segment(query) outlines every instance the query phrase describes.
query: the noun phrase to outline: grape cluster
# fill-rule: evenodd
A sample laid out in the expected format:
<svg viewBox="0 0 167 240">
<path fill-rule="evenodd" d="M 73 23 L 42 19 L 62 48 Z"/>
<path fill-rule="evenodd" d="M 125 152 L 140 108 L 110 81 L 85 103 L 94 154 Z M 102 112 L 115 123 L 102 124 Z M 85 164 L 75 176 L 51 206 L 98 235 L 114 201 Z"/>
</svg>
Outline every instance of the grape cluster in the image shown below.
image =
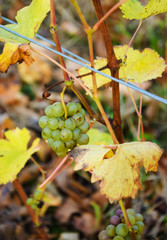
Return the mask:
<svg viewBox="0 0 167 240">
<path fill-rule="evenodd" d="M 85 145 L 89 142 L 89 138 L 87 134 L 85 133 L 87 132 L 89 128 L 89 124 L 85 120 L 86 113 L 85 111 L 79 103 L 70 102 L 66 105 L 67 111 L 67 118 L 66 120 L 64 115 L 65 115 L 63 106 L 61 102 L 57 102 L 51 105 L 50 105 L 45 108 L 45 114 L 47 115 L 42 116 L 39 120 L 39 126 L 43 129 L 42 132 L 42 137 L 46 140 L 48 141 L 48 145 L 54 150 L 59 157 L 65 157 L 69 149 L 73 149 L 77 144 L 81 145 Z"/>
<path fill-rule="evenodd" d="M 105 230 L 101 231 L 98 236 L 98 239 L 101 240 L 131 240 L 130 230 L 128 228 L 125 223 L 124 217 L 121 209 L 117 209 L 115 213 L 115 215 L 110 218 L 110 222 L 111 224 L 107 226 Z M 128 215 L 129 220 L 131 224 L 137 240 L 141 240 L 141 236 L 144 230 L 143 216 L 142 215 L 138 213 L 136 215 L 135 210 L 130 208 L 126 210 Z"/>
<path fill-rule="evenodd" d="M 36 211 L 37 211 L 42 207 L 43 203 L 42 199 L 44 198 L 42 197 L 46 196 L 46 194 L 45 192 L 44 194 L 42 190 L 36 190 L 33 195 L 33 196 L 29 198 L 28 197 L 26 202 L 27 204 L 27 205 L 31 206 L 33 210 L 34 209 Z"/>
</svg>

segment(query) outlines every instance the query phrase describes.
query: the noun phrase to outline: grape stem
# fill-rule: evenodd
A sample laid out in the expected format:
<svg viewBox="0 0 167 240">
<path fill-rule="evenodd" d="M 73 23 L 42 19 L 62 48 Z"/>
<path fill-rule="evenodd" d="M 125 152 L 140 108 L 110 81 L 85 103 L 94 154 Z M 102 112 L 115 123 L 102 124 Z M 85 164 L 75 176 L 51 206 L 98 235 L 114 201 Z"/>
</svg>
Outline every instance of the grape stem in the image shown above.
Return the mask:
<svg viewBox="0 0 167 240">
<path fill-rule="evenodd" d="M 64 100 L 64 95 L 66 88 L 67 90 L 67 85 L 65 85 L 60 95 L 61 97 L 61 102 L 63 106 L 65 114 L 64 115 L 65 119 L 67 119 L 67 110 Z"/>
</svg>

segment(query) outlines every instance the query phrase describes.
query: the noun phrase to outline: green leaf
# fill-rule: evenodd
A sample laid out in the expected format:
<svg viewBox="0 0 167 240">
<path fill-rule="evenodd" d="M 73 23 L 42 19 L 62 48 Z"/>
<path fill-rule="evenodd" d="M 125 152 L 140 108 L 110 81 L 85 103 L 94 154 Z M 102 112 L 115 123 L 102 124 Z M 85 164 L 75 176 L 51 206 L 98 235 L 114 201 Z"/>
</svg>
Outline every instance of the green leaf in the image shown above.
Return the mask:
<svg viewBox="0 0 167 240">
<path fill-rule="evenodd" d="M 7 27 L 7 28 L 23 35 L 30 38 L 33 38 L 37 32 L 42 22 L 46 16 L 50 9 L 50 0 L 33 0 L 30 5 L 23 8 L 17 12 L 17 14 L 16 19 L 18 24 L 9 24 L 4 26 Z M 4 29 L 0 29 L 0 40 L 6 42 L 11 41 L 9 42 L 14 42 L 18 44 L 23 43 L 25 43 L 30 42 L 24 39 L 6 31 Z"/>
<path fill-rule="evenodd" d="M 5 184 L 16 179 L 17 174 L 18 174 L 33 153 L 34 153 L 39 150 L 38 142 L 39 144 L 39 140 L 38 138 L 33 141 L 32 146 L 28 149 L 27 150 L 27 146 L 31 137 L 29 131 L 25 128 L 21 129 L 17 128 L 16 129 L 5 132 L 5 135 L 6 139 L 0 139 L 0 184 Z"/>
<path fill-rule="evenodd" d="M 120 6 L 120 8 L 124 15 L 122 16 L 124 17 L 131 20 L 134 19 L 141 20 L 149 17 L 153 15 L 155 15 L 166 12 L 167 10 L 167 4 L 166 0 L 150 0 L 146 6 L 144 6 L 139 2 L 141 1 L 135 0 L 128 0 Z"/>
<path fill-rule="evenodd" d="M 99 145 L 103 144 L 105 145 L 110 144 L 114 143 L 113 142 L 111 135 L 109 133 L 103 132 L 97 129 L 93 128 L 92 128 L 87 132 L 87 136 L 88 135 L 90 140 L 89 141 L 89 145 Z M 95 136 L 97 137 L 94 137 Z"/>
</svg>

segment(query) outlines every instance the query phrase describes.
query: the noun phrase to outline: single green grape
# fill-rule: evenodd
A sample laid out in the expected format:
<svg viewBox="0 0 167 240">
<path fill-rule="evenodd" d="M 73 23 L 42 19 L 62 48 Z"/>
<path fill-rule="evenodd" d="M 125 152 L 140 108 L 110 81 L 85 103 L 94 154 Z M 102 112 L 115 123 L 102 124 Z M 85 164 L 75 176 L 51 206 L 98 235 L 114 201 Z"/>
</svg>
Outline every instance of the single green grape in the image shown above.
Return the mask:
<svg viewBox="0 0 167 240">
<path fill-rule="evenodd" d="M 138 233 L 139 229 L 137 225 L 133 225 L 132 228 L 134 232 L 134 233 Z"/>
<path fill-rule="evenodd" d="M 73 120 L 75 119 L 69 118 L 65 120 L 65 128 L 70 130 L 74 130 L 76 127 L 76 122 Z"/>
<path fill-rule="evenodd" d="M 57 118 L 58 117 L 62 117 L 64 114 L 64 110 L 63 106 L 61 102 L 57 102 L 52 105 L 53 107 L 53 116 Z"/>
<path fill-rule="evenodd" d="M 60 157 L 65 157 L 67 155 L 68 149 L 66 148 L 65 147 L 63 151 L 56 151 L 56 154 Z"/>
<path fill-rule="evenodd" d="M 62 141 L 58 140 L 60 141 L 54 141 L 52 145 L 52 147 L 55 152 L 59 152 L 64 151 L 65 147 L 65 145 Z"/>
<path fill-rule="evenodd" d="M 69 141 L 72 139 L 72 131 L 68 129 L 65 128 L 61 130 L 60 136 L 61 138 L 64 142 Z"/>
<path fill-rule="evenodd" d="M 81 122 L 82 124 L 84 119 L 82 114 L 78 113 L 74 114 L 72 117 L 75 121 L 78 127 L 78 124 L 82 125 L 81 124 Z"/>
<path fill-rule="evenodd" d="M 100 232 L 98 236 L 98 239 L 101 240 L 110 240 L 111 239 L 108 235 L 106 231 L 107 230 L 104 230 Z"/>
<path fill-rule="evenodd" d="M 53 106 L 52 105 L 48 105 L 45 109 L 45 112 L 46 116 L 50 117 L 54 117 L 53 112 Z"/>
<path fill-rule="evenodd" d="M 135 223 L 135 216 L 130 214 L 128 214 L 129 222 L 130 220 L 131 225 L 134 225 Z"/>
<path fill-rule="evenodd" d="M 36 190 L 34 194 L 34 198 L 37 200 L 41 200 L 43 192 L 40 190 Z"/>
<path fill-rule="evenodd" d="M 48 127 L 53 130 L 56 130 L 57 129 L 59 125 L 59 121 L 55 118 L 49 118 L 48 121 Z"/>
<path fill-rule="evenodd" d="M 32 209 L 37 210 L 38 210 L 37 203 L 36 204 L 32 204 L 31 207 Z"/>
<path fill-rule="evenodd" d="M 56 129 L 58 130 L 54 130 L 51 135 L 54 141 L 60 140 L 60 130 Z"/>
<path fill-rule="evenodd" d="M 126 225 L 126 224 L 121 223 L 116 226 L 116 231 L 117 235 L 124 237 L 128 234 L 128 229 Z"/>
<path fill-rule="evenodd" d="M 76 103 L 77 108 L 77 112 L 80 112 L 82 108 L 82 107 L 80 103 Z"/>
<path fill-rule="evenodd" d="M 44 135 L 45 136 L 48 138 L 51 137 L 51 133 L 52 133 L 51 129 L 47 126 L 43 128 L 42 132 Z"/>
<path fill-rule="evenodd" d="M 79 122 L 76 122 L 77 127 L 81 126 L 84 122 L 85 121 L 84 118 Z"/>
<path fill-rule="evenodd" d="M 125 239 L 121 236 L 116 236 L 112 239 L 115 240 L 123 240 Z"/>
<path fill-rule="evenodd" d="M 77 140 L 77 143 L 80 145 L 84 145 L 88 144 L 89 140 L 89 138 L 87 134 L 81 134 Z"/>
<path fill-rule="evenodd" d="M 48 120 L 47 116 L 42 116 L 39 120 L 39 125 L 41 128 L 45 128 L 43 127 L 47 126 Z"/>
<path fill-rule="evenodd" d="M 46 136 L 45 135 L 42 131 L 41 135 L 44 140 L 47 140 L 49 138 Z"/>
<path fill-rule="evenodd" d="M 53 148 L 52 147 L 52 145 L 54 141 L 52 138 L 48 138 L 48 143 L 49 147 Z"/>
<path fill-rule="evenodd" d="M 81 131 L 79 128 L 75 128 L 72 133 L 73 135 L 73 140 L 77 140 L 79 138 Z"/>
<path fill-rule="evenodd" d="M 114 237 L 116 234 L 116 229 L 114 225 L 111 224 L 107 226 L 106 230 L 107 234 L 111 237 Z"/>
<path fill-rule="evenodd" d="M 66 105 L 67 111 L 68 116 L 69 116 L 73 115 L 77 112 L 78 108 L 76 104 L 77 103 L 71 102 L 70 102 Z"/>
<path fill-rule="evenodd" d="M 84 123 L 83 124 L 79 126 L 79 129 L 84 133 L 85 133 L 89 130 L 89 126 L 88 122 L 84 121 Z"/>
<path fill-rule="evenodd" d="M 76 145 L 76 141 L 75 140 L 71 140 L 67 142 L 65 142 L 66 147 L 69 149 L 73 149 Z"/>
<path fill-rule="evenodd" d="M 144 229 L 144 223 L 139 221 L 134 224 L 138 227 L 138 233 L 141 234 L 143 233 Z"/>
<path fill-rule="evenodd" d="M 124 238 L 126 240 L 132 240 L 131 236 L 128 232 L 128 236 L 127 234 Z"/>
<path fill-rule="evenodd" d="M 82 116 L 85 117 L 86 116 L 86 112 L 83 108 L 80 110 L 80 114 L 84 115 Z"/>
<path fill-rule="evenodd" d="M 65 127 L 65 123 L 64 120 L 60 119 L 62 120 L 59 120 L 59 129 L 63 129 Z"/>
<path fill-rule="evenodd" d="M 136 221 L 143 222 L 143 216 L 139 213 L 138 212 L 135 216 Z"/>
<path fill-rule="evenodd" d="M 33 198 L 27 198 L 26 202 L 27 204 L 27 205 L 31 206 L 32 205 L 36 202 L 35 201 Z"/>
<path fill-rule="evenodd" d="M 134 209 L 130 208 L 126 210 L 127 214 L 130 214 L 135 216 L 136 214 Z"/>
</svg>

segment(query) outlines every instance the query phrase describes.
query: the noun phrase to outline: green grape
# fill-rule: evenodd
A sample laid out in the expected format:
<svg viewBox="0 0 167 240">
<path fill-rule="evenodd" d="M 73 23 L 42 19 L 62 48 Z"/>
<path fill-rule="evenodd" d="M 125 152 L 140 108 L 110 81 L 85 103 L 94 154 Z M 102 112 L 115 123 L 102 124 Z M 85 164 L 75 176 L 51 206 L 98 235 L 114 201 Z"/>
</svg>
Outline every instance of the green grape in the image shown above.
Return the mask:
<svg viewBox="0 0 167 240">
<path fill-rule="evenodd" d="M 80 111 L 80 112 L 83 116 L 84 118 L 86 115 L 86 111 L 82 108 Z"/>
<path fill-rule="evenodd" d="M 135 216 L 136 221 L 143 222 L 143 216 L 139 213 L 138 212 Z"/>
<path fill-rule="evenodd" d="M 58 130 L 54 130 L 51 135 L 54 141 L 56 141 L 60 140 L 60 130 L 56 129 Z"/>
<path fill-rule="evenodd" d="M 59 140 L 60 141 L 54 141 L 52 145 L 53 150 L 56 152 L 58 151 L 59 152 L 64 151 L 65 147 L 65 146 L 63 142 Z"/>
<path fill-rule="evenodd" d="M 135 216 L 130 214 L 128 214 L 129 222 L 130 220 L 131 225 L 134 225 L 135 223 Z"/>
<path fill-rule="evenodd" d="M 33 198 L 27 198 L 26 202 L 27 204 L 27 205 L 31 206 L 32 205 L 36 202 L 35 201 Z"/>
<path fill-rule="evenodd" d="M 34 198 L 37 200 L 41 200 L 43 192 L 40 190 L 36 190 L 34 194 Z"/>
<path fill-rule="evenodd" d="M 126 224 L 121 223 L 116 226 L 116 231 L 117 235 L 124 237 L 128 234 L 128 229 L 126 225 Z"/>
<path fill-rule="evenodd" d="M 137 225 L 133 225 L 132 228 L 134 232 L 134 233 L 138 233 L 138 231 L 139 229 Z"/>
<path fill-rule="evenodd" d="M 72 134 L 71 130 L 65 128 L 61 130 L 60 136 L 61 138 L 64 142 L 69 141 L 72 139 Z"/>
<path fill-rule="evenodd" d="M 79 128 L 75 128 L 72 133 L 73 135 L 73 140 L 77 140 L 80 135 L 81 130 Z"/>
<path fill-rule="evenodd" d="M 75 140 L 71 140 L 67 142 L 65 142 L 66 147 L 69 149 L 73 149 L 76 145 L 76 141 Z"/>
<path fill-rule="evenodd" d="M 46 140 L 49 138 L 46 136 L 45 135 L 42 131 L 42 135 L 41 133 L 43 139 Z"/>
<path fill-rule="evenodd" d="M 144 223 L 139 221 L 134 224 L 138 227 L 138 233 L 141 234 L 143 233 L 144 229 Z"/>
<path fill-rule="evenodd" d="M 76 126 L 76 122 L 71 118 L 69 118 L 65 120 L 65 128 L 70 130 L 74 130 Z"/>
<path fill-rule="evenodd" d="M 66 105 L 67 111 L 68 116 L 73 115 L 77 112 L 78 108 L 76 104 L 77 103 L 71 102 L 70 102 Z"/>
<path fill-rule="evenodd" d="M 62 119 L 60 120 L 59 121 L 59 129 L 63 129 L 65 127 L 65 123 Z"/>
<path fill-rule="evenodd" d="M 106 229 L 107 234 L 111 237 L 114 237 L 116 234 L 116 229 L 114 225 L 108 225 Z"/>
<path fill-rule="evenodd" d="M 80 103 L 76 103 L 78 113 L 79 112 L 80 112 L 82 108 L 82 107 Z"/>
<path fill-rule="evenodd" d="M 81 134 L 77 140 L 77 143 L 80 145 L 84 145 L 88 144 L 89 140 L 89 138 L 87 134 Z"/>
<path fill-rule="evenodd" d="M 80 130 L 85 133 L 89 130 L 89 126 L 88 122 L 84 121 L 84 123 L 80 126 L 79 127 Z"/>
<path fill-rule="evenodd" d="M 48 143 L 49 147 L 53 148 L 52 147 L 52 145 L 54 141 L 52 138 L 48 138 Z"/>
<path fill-rule="evenodd" d="M 53 117 L 53 107 L 54 106 L 50 105 L 45 108 L 45 112 L 46 116 L 51 117 Z"/>
<path fill-rule="evenodd" d="M 108 235 L 106 231 L 107 230 L 104 230 L 100 232 L 98 236 L 98 239 L 101 240 L 110 240 L 111 239 Z"/>
<path fill-rule="evenodd" d="M 31 207 L 32 209 L 37 210 L 38 209 L 37 204 L 32 204 Z"/>
<path fill-rule="evenodd" d="M 48 121 L 48 126 L 49 128 L 54 130 L 58 128 L 59 122 L 56 118 L 49 118 Z"/>
<path fill-rule="evenodd" d="M 130 214 L 135 216 L 136 214 L 134 209 L 130 208 L 126 210 L 127 214 Z"/>
<path fill-rule="evenodd" d="M 53 107 L 53 116 L 57 118 L 58 117 L 62 117 L 64 114 L 64 110 L 63 106 L 61 102 L 57 102 L 52 105 Z"/>
<path fill-rule="evenodd" d="M 75 113 L 72 117 L 75 121 L 78 127 L 78 123 L 79 124 L 81 125 L 82 124 L 84 119 L 82 114 L 78 113 L 76 115 Z"/>
<path fill-rule="evenodd" d="M 81 126 L 84 122 L 85 121 L 84 118 L 79 122 L 76 122 L 77 127 Z"/>
<path fill-rule="evenodd" d="M 42 116 L 39 120 L 39 125 L 42 129 L 43 128 L 47 125 L 48 121 L 48 120 L 47 116 Z"/>
<path fill-rule="evenodd" d="M 115 240 L 123 240 L 125 239 L 121 236 L 116 236 L 112 239 Z"/>
<path fill-rule="evenodd" d="M 63 151 L 56 151 L 56 154 L 60 157 L 65 157 L 67 155 L 68 149 L 66 148 L 64 148 Z"/>
<path fill-rule="evenodd" d="M 52 133 L 51 129 L 47 126 L 44 128 L 43 128 L 42 132 L 44 135 L 45 136 L 48 138 L 51 137 L 51 133 Z"/>
</svg>

